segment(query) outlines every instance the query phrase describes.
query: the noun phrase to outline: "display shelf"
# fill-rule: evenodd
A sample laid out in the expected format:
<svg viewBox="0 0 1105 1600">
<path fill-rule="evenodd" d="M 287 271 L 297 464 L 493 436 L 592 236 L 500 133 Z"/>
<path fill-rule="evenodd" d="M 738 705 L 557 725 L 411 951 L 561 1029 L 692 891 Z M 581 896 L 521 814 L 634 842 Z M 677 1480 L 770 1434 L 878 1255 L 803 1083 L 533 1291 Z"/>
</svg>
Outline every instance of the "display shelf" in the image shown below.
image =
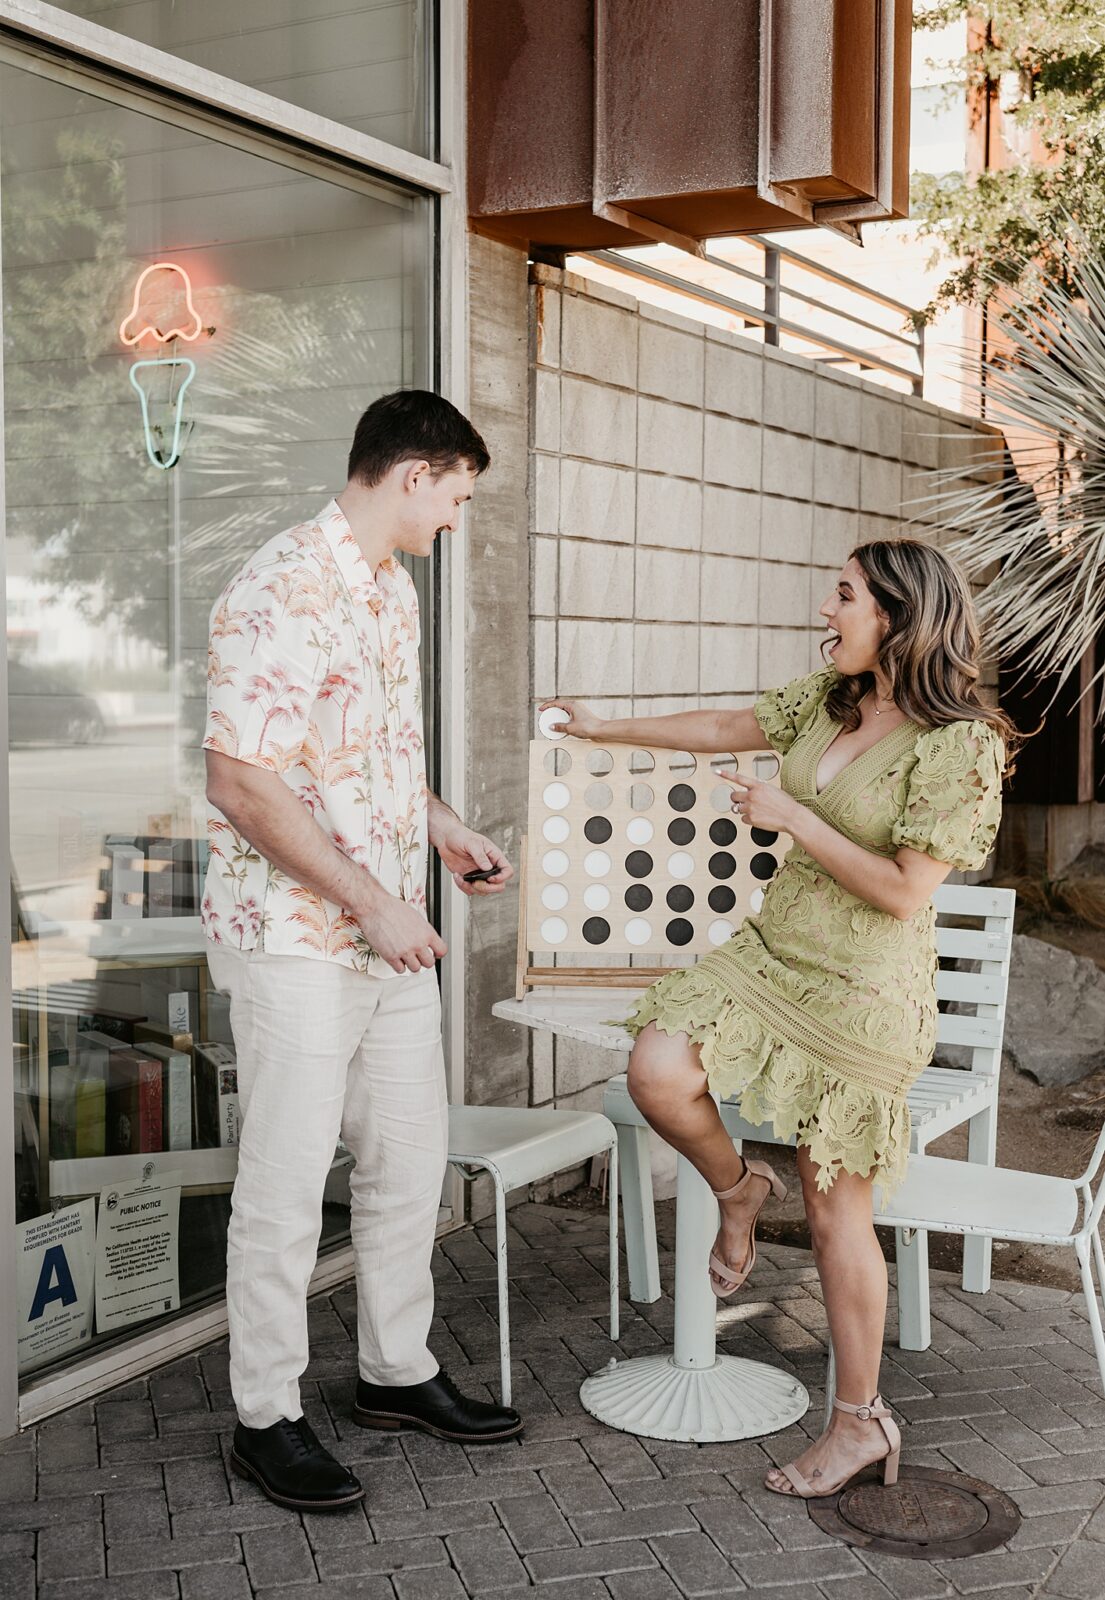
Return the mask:
<svg viewBox="0 0 1105 1600">
<path fill-rule="evenodd" d="M 57 1160 L 50 1157 L 49 1017 L 79 1015 L 97 1009 L 93 986 L 102 975 L 112 972 L 194 969 L 196 974 L 196 1039 L 204 1040 L 207 1030 L 207 946 L 199 916 L 133 920 L 60 922 L 41 927 L 35 938 L 17 940 L 12 947 L 13 1008 L 17 1015 L 36 1018 L 37 1050 L 34 1056 L 39 1204 L 95 1192 L 104 1185 L 138 1177 L 152 1160 L 162 1170 L 181 1170 L 187 1189 L 227 1188 L 232 1184 L 236 1167 L 236 1150 L 216 1148 Z"/>
</svg>

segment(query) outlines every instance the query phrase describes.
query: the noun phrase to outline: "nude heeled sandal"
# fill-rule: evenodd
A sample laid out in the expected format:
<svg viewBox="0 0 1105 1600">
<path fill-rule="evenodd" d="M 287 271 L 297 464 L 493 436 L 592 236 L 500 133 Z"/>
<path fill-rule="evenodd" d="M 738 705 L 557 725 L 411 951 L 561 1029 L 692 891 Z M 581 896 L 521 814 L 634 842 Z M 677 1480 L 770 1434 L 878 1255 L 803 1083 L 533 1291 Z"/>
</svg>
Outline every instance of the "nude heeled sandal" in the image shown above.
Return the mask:
<svg viewBox="0 0 1105 1600">
<path fill-rule="evenodd" d="M 744 1267 L 738 1271 L 716 1254 L 716 1245 L 709 1257 L 711 1285 L 717 1298 L 728 1298 L 743 1285 L 755 1264 L 756 1256 L 756 1244 L 755 1231 L 760 1213 L 772 1193 L 778 1200 L 786 1200 L 787 1188 L 770 1165 L 762 1161 L 745 1159 L 745 1172 L 736 1184 L 724 1191 L 710 1191 L 717 1200 L 724 1200 L 736 1197 L 754 1176 L 766 1179 L 770 1186 L 752 1219 L 749 1231 L 749 1255 Z M 723 1279 L 725 1286 L 718 1289 L 713 1278 Z"/>
<path fill-rule="evenodd" d="M 788 1480 L 792 1487 L 788 1490 L 777 1488 L 766 1480 L 764 1486 L 773 1493 L 807 1499 L 823 1498 L 837 1493 L 870 1465 L 878 1464 L 884 1486 L 892 1486 L 897 1482 L 901 1449 L 901 1434 L 889 1411 L 884 1407 L 881 1395 L 876 1395 L 870 1404 L 859 1406 L 834 1398 L 833 1407 L 867 1421 L 878 1421 L 888 1445 L 888 1453 L 873 1463 L 869 1463 L 830 1488 L 813 1488 L 793 1463 L 775 1469 Z"/>
</svg>

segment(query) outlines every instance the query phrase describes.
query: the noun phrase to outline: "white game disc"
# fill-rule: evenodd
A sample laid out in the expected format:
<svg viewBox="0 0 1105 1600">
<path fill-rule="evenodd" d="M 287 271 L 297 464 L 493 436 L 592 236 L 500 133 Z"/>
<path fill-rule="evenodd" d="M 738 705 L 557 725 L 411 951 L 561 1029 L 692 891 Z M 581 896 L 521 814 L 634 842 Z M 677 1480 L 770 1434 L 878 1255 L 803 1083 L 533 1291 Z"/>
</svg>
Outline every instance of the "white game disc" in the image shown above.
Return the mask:
<svg viewBox="0 0 1105 1600">
<path fill-rule="evenodd" d="M 546 819 L 542 828 L 543 837 L 548 843 L 560 845 L 566 842 L 570 833 L 570 826 L 567 819 L 562 816 L 551 816 Z"/>
<path fill-rule="evenodd" d="M 718 946 L 723 944 L 731 938 L 735 932 L 733 925 L 724 919 L 712 922 L 708 930 L 708 934 L 711 944 Z"/>
<path fill-rule="evenodd" d="M 550 883 L 543 888 L 540 897 L 542 906 L 546 909 L 552 911 L 560 911 L 566 908 L 570 898 L 568 889 L 564 884 L 556 883 Z"/>
<path fill-rule="evenodd" d="M 641 946 L 646 945 L 652 934 L 652 928 L 650 923 L 642 918 L 634 918 L 627 922 L 624 930 L 626 939 L 629 944 L 635 946 Z"/>
<path fill-rule="evenodd" d="M 589 911 L 601 912 L 609 906 L 611 898 L 610 891 L 602 884 L 590 884 L 585 889 L 583 895 L 584 904 Z"/>
<path fill-rule="evenodd" d="M 551 740 L 558 740 L 567 736 L 561 725 L 568 720 L 568 714 L 563 708 L 556 706 L 550 706 L 540 713 L 538 721 L 539 730 L 542 736 Z"/>
<path fill-rule="evenodd" d="M 561 877 L 569 868 L 569 859 L 565 851 L 553 849 L 545 853 L 541 860 L 541 866 L 544 873 L 549 877 Z"/>
<path fill-rule="evenodd" d="M 570 803 L 571 793 L 568 785 L 562 782 L 552 782 L 545 787 L 542 797 L 544 804 L 551 810 L 561 810 Z"/>
<path fill-rule="evenodd" d="M 683 879 L 691 876 L 694 870 L 694 859 L 688 852 L 675 852 L 668 859 L 667 866 L 670 876 L 677 879 Z"/>
<path fill-rule="evenodd" d="M 596 850 L 588 853 L 584 860 L 584 869 L 590 877 L 598 878 L 606 875 L 610 872 L 612 863 L 609 855 L 603 851 Z"/>
<path fill-rule="evenodd" d="M 568 929 L 567 923 L 562 919 L 555 916 L 544 920 L 540 927 L 540 936 L 548 945 L 553 946 L 562 942 L 567 937 Z"/>
<path fill-rule="evenodd" d="M 626 836 L 629 842 L 637 846 L 642 846 L 650 843 L 654 835 L 654 825 L 645 817 L 636 817 L 631 819 L 626 828 Z"/>
</svg>

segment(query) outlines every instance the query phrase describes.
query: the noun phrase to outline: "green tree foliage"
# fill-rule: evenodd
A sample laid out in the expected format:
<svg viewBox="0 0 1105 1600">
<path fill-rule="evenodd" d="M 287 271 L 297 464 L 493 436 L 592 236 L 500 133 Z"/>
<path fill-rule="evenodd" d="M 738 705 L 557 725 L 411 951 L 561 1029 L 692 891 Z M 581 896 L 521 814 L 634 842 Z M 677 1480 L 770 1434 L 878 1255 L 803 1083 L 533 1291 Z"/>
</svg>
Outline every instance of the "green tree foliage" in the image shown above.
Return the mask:
<svg viewBox="0 0 1105 1600">
<path fill-rule="evenodd" d="M 927 321 L 951 303 L 982 304 L 998 286 L 1021 283 L 1025 261 L 1040 262 L 1051 281 L 1067 285 L 1069 269 L 1066 243 L 1072 218 L 1091 247 L 1100 252 L 1105 244 L 1105 7 L 1097 0 L 918 0 L 913 14 L 916 29 L 936 29 L 970 15 L 986 33 L 981 47 L 962 62 L 960 82 L 969 89 L 976 116 L 982 114 L 988 85 L 999 85 L 1003 125 L 1016 149 L 1029 152 L 1008 167 L 972 176 L 915 174 L 911 205 L 925 235 L 938 241 L 938 256 L 958 262 L 920 318 Z"/>
</svg>

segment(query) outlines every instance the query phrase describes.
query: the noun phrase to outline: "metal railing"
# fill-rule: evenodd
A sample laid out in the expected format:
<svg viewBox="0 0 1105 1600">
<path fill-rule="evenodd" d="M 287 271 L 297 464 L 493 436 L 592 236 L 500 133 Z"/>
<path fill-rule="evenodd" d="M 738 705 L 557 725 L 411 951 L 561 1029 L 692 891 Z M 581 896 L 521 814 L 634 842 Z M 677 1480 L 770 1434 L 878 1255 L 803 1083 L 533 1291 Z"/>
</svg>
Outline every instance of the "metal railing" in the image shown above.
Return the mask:
<svg viewBox="0 0 1105 1600">
<path fill-rule="evenodd" d="M 913 322 L 915 308 L 810 257 L 758 235 L 746 235 L 742 241 L 756 246 L 764 253 L 761 273 L 708 252 L 695 258 L 738 279 L 756 283 L 761 293 L 761 305 L 751 304 L 690 278 L 610 248 L 576 253 L 610 268 L 734 314 L 746 327 L 762 327 L 765 344 L 780 346 L 782 335 L 789 335 L 821 353 L 810 358 L 828 363 L 853 364 L 863 371 L 877 371 L 907 382 L 915 396 L 923 394 L 924 358 L 924 326 Z M 836 305 L 783 280 L 787 265 L 847 291 L 849 298 L 878 305 L 900 315 L 909 330 L 900 332 L 871 320 L 846 306 Z M 792 301 L 845 325 L 839 336 L 830 329 L 814 325 L 799 313 L 784 314 L 784 301 Z M 893 357 L 854 339 L 875 334 L 881 346 L 891 346 Z"/>
</svg>

